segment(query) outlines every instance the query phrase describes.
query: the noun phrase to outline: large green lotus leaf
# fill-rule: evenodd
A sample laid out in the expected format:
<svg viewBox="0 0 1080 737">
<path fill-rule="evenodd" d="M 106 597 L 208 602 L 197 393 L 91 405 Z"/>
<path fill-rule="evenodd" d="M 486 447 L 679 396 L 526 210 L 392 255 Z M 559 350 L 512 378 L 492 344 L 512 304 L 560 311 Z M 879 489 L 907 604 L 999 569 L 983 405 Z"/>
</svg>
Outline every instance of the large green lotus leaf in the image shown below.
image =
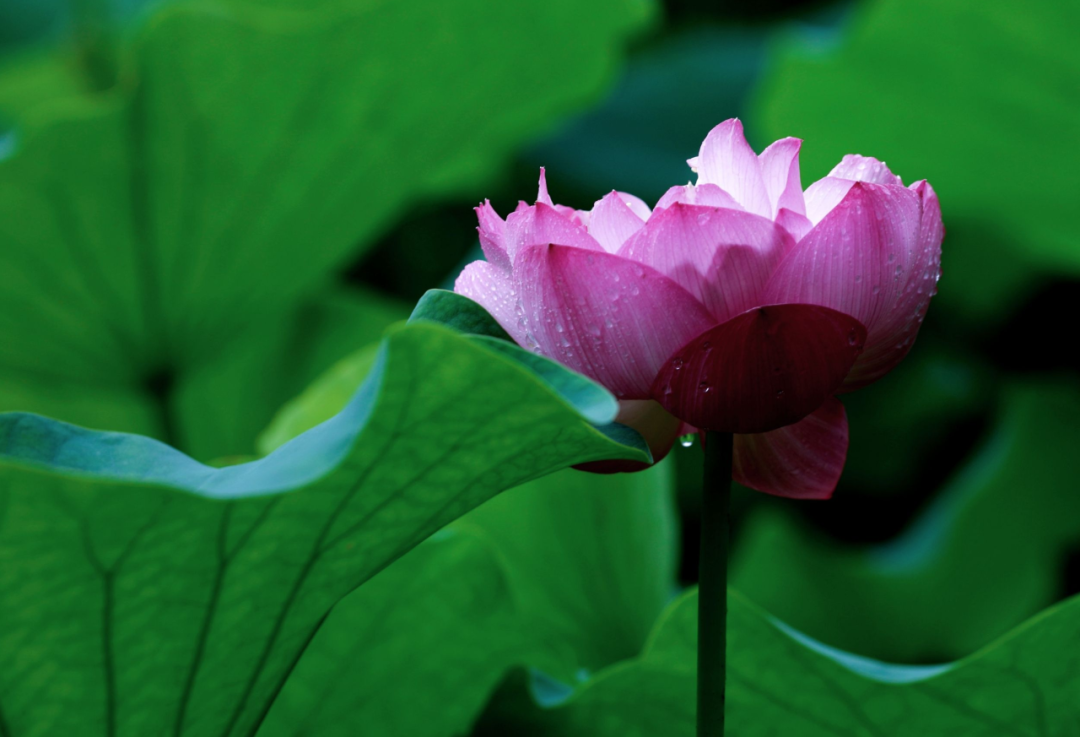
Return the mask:
<svg viewBox="0 0 1080 737">
<path fill-rule="evenodd" d="M 350 735 L 362 733 L 441 737 L 465 733 L 505 673 L 524 664 L 572 682 L 585 678 L 588 668 L 598 668 L 640 653 L 652 624 L 672 596 L 674 547 L 668 466 L 663 464 L 645 473 L 601 477 L 567 469 L 503 493 L 443 530 L 339 604 L 321 628 L 288 681 L 259 735 Z"/>
<path fill-rule="evenodd" d="M 823 47 L 813 39 L 788 45 L 763 86 L 759 108 L 762 122 L 773 137 L 795 135 L 805 139 L 803 170 L 809 181 L 824 175 L 844 154 L 856 152 L 881 158 L 908 181 L 925 178 L 939 191 L 947 230 L 941 299 L 982 314 L 1006 308 L 1036 269 L 1080 274 L 1080 253 L 1073 221 L 1073 192 L 1080 154 L 1070 142 L 1080 123 L 1080 48 L 1074 41 L 1080 22 L 1080 4 L 1045 0 L 1020 4 L 1004 0 L 972 3 L 961 0 L 875 0 L 859 6 L 839 47 Z"/>
<path fill-rule="evenodd" d="M 960 657 L 988 643 L 1059 597 L 1059 567 L 1080 536 L 1080 497 L 1075 490 L 1080 473 L 1080 425 L 1080 391 L 1071 383 L 1027 383 L 1008 390 L 996 425 L 985 446 L 898 539 L 870 548 L 847 548 L 828 543 L 787 517 L 770 510 L 750 522 L 733 564 L 732 585 L 788 623 L 831 645 L 884 659 L 909 662 Z"/>
<path fill-rule="evenodd" d="M 434 535 L 338 604 L 316 634 L 268 715 L 258 737 L 284 737 L 288 735 L 350 736 L 359 734 L 443 737 L 465 734 L 503 674 L 533 647 L 531 634 L 522 627 L 505 569 L 495 548 L 481 536 L 448 528 Z"/>
<path fill-rule="evenodd" d="M 640 652 L 654 622 L 675 593 L 677 538 L 672 500 L 672 465 L 663 462 L 645 472 L 602 476 L 569 469 L 503 493 L 455 523 L 455 527 L 481 530 L 499 548 L 510 573 L 510 583 L 522 611 L 521 626 L 526 627 L 538 641 L 538 649 L 527 664 L 567 682 Z"/>
<path fill-rule="evenodd" d="M 499 496 L 459 520 L 453 527 L 481 533 L 494 543 L 509 569 L 511 585 L 522 612 L 522 623 L 533 635 L 536 645 L 529 663 L 560 679 L 572 679 L 639 652 L 654 621 L 674 592 L 677 541 L 672 500 L 672 469 L 670 464 L 660 464 L 646 471 L 632 474 L 600 475 L 568 470 L 533 481 Z M 340 411 L 370 370 L 376 354 L 370 346 L 341 361 L 281 410 L 259 442 L 261 452 L 269 452 Z M 447 291 L 430 290 L 418 304 L 413 319 L 437 320 L 473 334 L 506 334 L 477 303 Z M 520 350 L 506 343 L 486 343 L 515 352 Z"/>
<path fill-rule="evenodd" d="M 1080 636 L 1080 597 L 1035 617 L 986 648 L 958 662 L 937 666 L 904 666 L 875 661 L 824 646 L 769 615 L 732 590 L 729 597 L 728 733 L 742 737 L 785 735 L 816 737 L 891 735 L 963 735 L 967 737 L 1066 735 L 1076 733 L 1076 695 L 1080 690 L 1080 651 L 1074 646 Z M 533 729 L 514 733 L 573 737 L 638 737 L 694 735 L 697 601 L 695 590 L 679 600 L 662 619 L 642 657 L 610 667 L 583 687 L 558 709 L 533 713 Z"/>
<path fill-rule="evenodd" d="M 502 490 L 573 463 L 612 457 L 646 460 L 649 454 L 641 439 L 592 424 L 610 422 L 618 410 L 614 398 L 599 386 L 565 369 L 561 384 L 475 339 L 429 322 L 391 329 L 372 372 L 350 404 L 337 416 L 258 461 L 212 470 L 166 446 L 143 437 L 89 431 L 33 415 L 9 414 L 0 417 L 0 673 L 0 702 L 6 734 L 254 734 L 307 642 L 335 603 L 431 533 Z"/>
<path fill-rule="evenodd" d="M 527 10 L 475 0 L 381 2 L 338 0 L 313 7 L 297 2 L 263 3 L 210 1 L 170 3 L 155 10 L 121 50 L 122 84 L 104 94 L 75 93 L 81 84 L 62 77 L 60 64 L 34 61 L 30 72 L 42 85 L 0 82 L 0 114 L 14 123 L 14 149 L 0 158 L 0 366 L 24 372 L 139 388 L 148 377 L 202 365 L 257 324 L 324 286 L 328 274 L 355 257 L 418 200 L 475 187 L 505 160 L 511 150 L 599 92 L 614 70 L 621 46 L 649 18 L 651 5 L 640 0 L 551 1 Z M 24 75 L 22 65 L 3 74 Z"/>
</svg>

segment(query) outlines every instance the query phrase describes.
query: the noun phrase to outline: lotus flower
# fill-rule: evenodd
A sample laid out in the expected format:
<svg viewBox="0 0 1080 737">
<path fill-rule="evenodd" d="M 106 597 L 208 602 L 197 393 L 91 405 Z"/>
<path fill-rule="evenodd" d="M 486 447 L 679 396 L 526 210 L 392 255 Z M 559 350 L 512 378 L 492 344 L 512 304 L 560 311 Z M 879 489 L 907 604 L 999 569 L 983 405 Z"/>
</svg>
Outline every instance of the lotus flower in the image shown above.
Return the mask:
<svg viewBox="0 0 1080 737">
<path fill-rule="evenodd" d="M 746 142 L 740 121 L 730 119 L 710 131 L 692 165 L 698 183 L 672 187 L 652 209 L 635 196 L 613 190 L 586 212 L 552 203 L 542 168 L 536 204 L 521 203 L 504 221 L 487 202 L 477 208 L 480 240 L 486 259 L 469 264 L 456 282 L 456 291 L 482 304 L 521 346 L 547 356 L 606 385 L 621 402 L 619 421 L 638 429 L 659 460 L 681 433 L 702 430 L 734 432 L 734 478 L 748 487 L 787 497 L 828 498 L 837 484 L 847 453 L 848 427 L 844 408 L 835 395 L 868 385 L 886 374 L 909 352 L 939 278 L 943 229 L 937 196 L 925 180 L 906 187 L 881 160 L 848 155 L 826 177 L 802 191 L 798 159 L 800 139 L 779 139 L 758 156 Z"/>
</svg>

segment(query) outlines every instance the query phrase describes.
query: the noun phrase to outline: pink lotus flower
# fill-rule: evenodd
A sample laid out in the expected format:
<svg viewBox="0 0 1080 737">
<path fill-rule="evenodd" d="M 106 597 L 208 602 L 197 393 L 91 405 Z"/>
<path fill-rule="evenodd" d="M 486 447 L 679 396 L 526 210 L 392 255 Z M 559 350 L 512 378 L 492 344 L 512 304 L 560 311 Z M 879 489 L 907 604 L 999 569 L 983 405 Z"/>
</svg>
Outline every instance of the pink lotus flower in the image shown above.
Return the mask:
<svg viewBox="0 0 1080 737">
<path fill-rule="evenodd" d="M 828 498 L 840 477 L 848 447 L 848 428 L 844 407 L 834 395 L 865 386 L 889 372 L 910 350 L 939 278 L 943 229 L 937 196 L 925 180 L 906 187 L 880 160 L 847 155 L 828 176 L 802 191 L 797 157 L 802 141 L 786 137 L 757 156 L 746 142 L 740 121 L 731 119 L 711 130 L 691 166 L 698 174 L 698 184 L 672 187 L 652 209 L 633 195 L 612 191 L 586 212 L 552 203 L 542 169 L 536 204 L 522 204 L 504 221 L 487 202 L 477 208 L 480 239 L 487 260 L 471 263 L 456 281 L 456 291 L 483 305 L 520 345 L 552 358 L 602 383 L 622 401 L 619 420 L 642 433 L 659 461 L 682 432 L 704 430 L 734 432 L 734 477 L 746 486 L 785 497 Z"/>
</svg>

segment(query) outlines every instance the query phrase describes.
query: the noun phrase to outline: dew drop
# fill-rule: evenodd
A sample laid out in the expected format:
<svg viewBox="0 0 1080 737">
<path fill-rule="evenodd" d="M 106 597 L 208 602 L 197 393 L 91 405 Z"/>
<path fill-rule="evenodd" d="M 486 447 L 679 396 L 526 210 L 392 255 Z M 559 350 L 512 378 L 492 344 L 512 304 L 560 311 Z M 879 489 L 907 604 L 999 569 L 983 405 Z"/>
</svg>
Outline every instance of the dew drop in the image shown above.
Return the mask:
<svg viewBox="0 0 1080 737">
<path fill-rule="evenodd" d="M 892 263 L 895 261 L 896 257 L 895 253 L 889 253 L 887 257 L 887 262 Z"/>
<path fill-rule="evenodd" d="M 848 341 L 850 346 L 856 345 L 858 341 L 858 337 L 857 333 L 854 329 L 849 332 Z"/>
<path fill-rule="evenodd" d="M 710 390 L 711 392 L 711 387 L 710 383 L 706 380 L 702 380 L 699 384 L 699 389 L 707 394 Z"/>
<path fill-rule="evenodd" d="M 672 365 L 675 371 L 681 370 L 684 364 L 684 359 L 680 357 L 677 357 L 672 360 Z"/>
<path fill-rule="evenodd" d="M 663 391 L 664 395 L 670 395 L 674 392 L 672 388 L 669 384 L 665 384 Z"/>
<path fill-rule="evenodd" d="M 694 434 L 684 434 L 679 439 L 680 445 L 685 448 L 693 447 L 695 441 L 696 435 Z"/>
<path fill-rule="evenodd" d="M 875 295 L 879 294 L 882 288 L 878 285 L 874 285 L 872 288 L 872 293 Z"/>
<path fill-rule="evenodd" d="M 631 295 L 635 296 L 639 295 L 640 291 L 640 290 L 637 286 L 633 286 L 630 291 Z"/>
<path fill-rule="evenodd" d="M 707 353 L 711 351 L 712 347 L 711 342 L 706 341 L 701 344 L 701 348 L 703 352 Z"/>
<path fill-rule="evenodd" d="M 855 283 L 861 283 L 862 279 L 862 275 L 856 275 L 854 278 Z"/>
</svg>

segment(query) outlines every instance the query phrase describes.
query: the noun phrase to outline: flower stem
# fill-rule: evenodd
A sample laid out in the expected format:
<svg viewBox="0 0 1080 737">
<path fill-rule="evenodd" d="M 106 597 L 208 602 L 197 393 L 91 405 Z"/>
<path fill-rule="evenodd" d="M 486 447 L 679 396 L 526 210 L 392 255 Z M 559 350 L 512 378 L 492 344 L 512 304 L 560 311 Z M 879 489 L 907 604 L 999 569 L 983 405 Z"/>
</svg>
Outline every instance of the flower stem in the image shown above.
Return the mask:
<svg viewBox="0 0 1080 737">
<path fill-rule="evenodd" d="M 703 486 L 699 570 L 697 736 L 702 737 L 721 737 L 724 733 L 725 703 L 727 592 L 727 571 L 730 528 L 729 507 L 732 472 L 733 437 L 731 433 L 709 432 L 706 438 Z"/>
</svg>

